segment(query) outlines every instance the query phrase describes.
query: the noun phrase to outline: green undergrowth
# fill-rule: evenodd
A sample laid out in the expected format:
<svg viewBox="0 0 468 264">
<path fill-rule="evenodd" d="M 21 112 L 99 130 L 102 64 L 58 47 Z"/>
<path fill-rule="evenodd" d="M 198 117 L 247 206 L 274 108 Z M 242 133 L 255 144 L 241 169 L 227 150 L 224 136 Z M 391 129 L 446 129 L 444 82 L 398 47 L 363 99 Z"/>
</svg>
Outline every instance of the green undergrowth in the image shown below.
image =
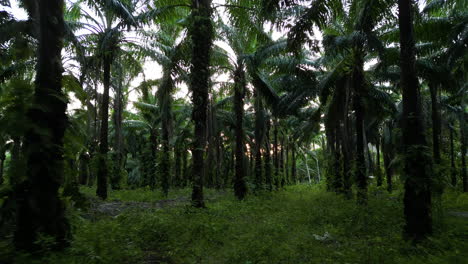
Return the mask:
<svg viewBox="0 0 468 264">
<path fill-rule="evenodd" d="M 468 211 L 468 195 L 451 192 L 445 194 L 434 218 L 436 230 L 433 237 L 422 245 L 414 247 L 401 240 L 402 218 L 402 196 L 399 192 L 389 195 L 382 189 L 370 189 L 368 206 L 357 206 L 354 200 L 347 200 L 338 195 L 326 192 L 322 186 L 298 185 L 270 194 L 265 193 L 257 196 L 249 196 L 244 202 L 237 202 L 229 191 L 207 204 L 208 209 L 194 209 L 185 205 L 153 210 L 130 209 L 115 217 L 103 217 L 94 221 L 84 219 L 77 210 L 70 212 L 74 231 L 74 239 L 70 248 L 62 253 L 55 253 L 35 262 L 28 256 L 18 256 L 15 263 L 113 263 L 230 263 L 235 264 L 266 263 L 380 263 L 427 264 L 468 263 L 468 218 L 450 216 L 447 212 L 455 209 Z M 126 201 L 155 201 L 150 192 L 145 190 L 115 191 L 110 193 L 111 199 Z M 189 190 L 182 190 L 171 195 L 189 195 Z M 213 195 L 217 192 L 210 190 Z"/>
</svg>

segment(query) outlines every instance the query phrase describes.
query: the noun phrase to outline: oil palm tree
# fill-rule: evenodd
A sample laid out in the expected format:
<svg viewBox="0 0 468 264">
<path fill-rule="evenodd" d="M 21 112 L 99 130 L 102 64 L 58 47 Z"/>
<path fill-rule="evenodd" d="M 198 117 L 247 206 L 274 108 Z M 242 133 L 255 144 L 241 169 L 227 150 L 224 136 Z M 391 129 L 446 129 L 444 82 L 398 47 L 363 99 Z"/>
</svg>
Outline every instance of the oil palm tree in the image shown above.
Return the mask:
<svg viewBox="0 0 468 264">
<path fill-rule="evenodd" d="M 419 84 L 415 69 L 415 45 L 413 19 L 413 2 L 409 0 L 398 0 L 398 11 L 400 38 L 400 55 L 401 83 L 403 99 L 403 129 L 404 159 L 405 187 L 404 204 L 405 226 L 404 231 L 407 238 L 415 241 L 419 241 L 425 238 L 432 233 L 431 204 L 431 188 L 430 177 L 426 152 L 427 146 L 422 118 L 421 101 L 419 89 Z"/>
<path fill-rule="evenodd" d="M 211 17 L 212 11 L 211 0 L 192 0 L 191 7 L 191 20 L 188 32 L 192 42 L 192 50 L 189 86 L 192 92 L 193 110 L 194 131 L 193 158 L 192 172 L 193 178 L 192 204 L 194 207 L 201 208 L 205 207 L 203 191 L 204 157 L 206 142 L 206 128 L 207 116 L 208 96 L 210 73 L 210 56 L 214 32 Z"/>
<path fill-rule="evenodd" d="M 69 225 L 65 215 L 65 208 L 59 197 L 58 191 L 63 177 L 63 139 L 67 123 L 66 109 L 67 103 L 63 93 L 61 83 L 63 70 L 61 56 L 64 32 L 64 21 L 63 16 L 64 2 L 59 0 L 35 2 L 28 6 L 28 13 L 37 15 L 34 19 L 38 31 L 37 65 L 36 82 L 32 108 L 28 111 L 31 127 L 25 134 L 24 147 L 27 170 L 26 180 L 18 186 L 17 194 L 17 222 L 14 240 L 16 248 L 20 250 L 33 250 L 39 247 L 35 242 L 38 238 L 39 233 L 44 233 L 54 238 L 55 248 L 63 248 L 68 244 L 67 240 L 69 236 Z"/>
</svg>

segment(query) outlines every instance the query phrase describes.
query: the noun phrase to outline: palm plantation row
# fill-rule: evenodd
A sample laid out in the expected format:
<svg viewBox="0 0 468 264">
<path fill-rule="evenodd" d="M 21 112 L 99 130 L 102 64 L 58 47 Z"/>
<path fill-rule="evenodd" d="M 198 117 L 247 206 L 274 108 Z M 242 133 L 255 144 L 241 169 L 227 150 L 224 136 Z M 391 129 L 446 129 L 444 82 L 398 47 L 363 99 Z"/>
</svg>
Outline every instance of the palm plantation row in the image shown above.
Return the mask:
<svg viewBox="0 0 468 264">
<path fill-rule="evenodd" d="M 74 1 L 66 4 L 61 0 L 45 1 L 22 1 L 21 5 L 27 11 L 29 20 L 21 22 L 5 11 L 0 11 L 1 164 L 2 197 L 15 202 L 13 210 L 4 201 L 2 211 L 12 210 L 16 218 L 15 245 L 18 249 L 33 250 L 40 232 L 55 237 L 58 248 L 66 246 L 71 234 L 60 196 L 69 196 L 76 201 L 80 200 L 79 185 L 97 186 L 97 196 L 105 200 L 110 189 L 147 187 L 167 195 L 170 189 L 192 186 L 192 206 L 205 208 L 203 188 L 233 188 L 237 199 L 242 200 L 248 195 L 277 190 L 299 182 L 326 181 L 327 189 L 366 206 L 369 184 L 384 186 L 390 193 L 400 181 L 404 187 L 405 238 L 419 242 L 432 233 L 431 199 L 449 187 L 468 192 L 466 165 L 467 122 L 466 103 L 467 84 L 468 7 L 464 0 L 431 0 L 421 9 L 411 1 L 361 0 L 316 0 L 312 1 L 236 0 L 214 3 L 210 0 L 145 1 L 135 0 Z M 161 78 L 147 79 L 144 73 L 149 61 L 157 62 Z M 71 97 L 80 108 L 66 107 Z M 181 96 L 186 86 L 191 100 Z M 272 38 L 280 32 L 286 32 L 283 38 Z M 0 1 L 2 5 L 10 5 L 9 1 Z"/>
</svg>

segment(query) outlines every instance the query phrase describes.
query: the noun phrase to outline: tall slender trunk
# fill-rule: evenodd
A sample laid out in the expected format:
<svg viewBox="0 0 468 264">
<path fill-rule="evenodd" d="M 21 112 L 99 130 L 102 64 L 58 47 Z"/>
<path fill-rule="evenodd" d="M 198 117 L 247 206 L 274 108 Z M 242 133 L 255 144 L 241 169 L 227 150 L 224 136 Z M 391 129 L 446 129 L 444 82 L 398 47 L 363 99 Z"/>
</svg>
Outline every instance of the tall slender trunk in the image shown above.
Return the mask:
<svg viewBox="0 0 468 264">
<path fill-rule="evenodd" d="M 465 120 L 466 120 L 465 114 L 466 113 L 462 112 L 459 119 L 460 132 L 461 162 L 461 175 L 463 187 L 463 192 L 468 192 L 468 186 L 467 167 L 466 161 L 467 149 L 467 141 L 466 128 L 466 124 Z"/>
<path fill-rule="evenodd" d="M 281 181 L 279 173 L 279 161 L 278 142 L 278 122 L 276 118 L 275 117 L 273 124 L 274 131 L 273 132 L 274 136 L 273 151 L 274 158 L 273 156 L 274 162 L 274 170 L 275 168 L 274 175 L 274 182 L 277 190 L 278 189 L 280 188 Z"/>
<path fill-rule="evenodd" d="M 258 191 L 263 189 L 263 179 L 262 175 L 263 171 L 262 166 L 262 160 L 261 147 L 256 147 L 255 152 L 255 190 Z"/>
<path fill-rule="evenodd" d="M 188 152 L 184 147 L 182 150 L 182 169 L 181 176 L 183 181 L 182 182 L 181 181 L 182 185 L 181 187 L 185 187 L 190 180 L 189 178 L 188 180 L 188 167 L 187 169 L 188 163 Z"/>
<path fill-rule="evenodd" d="M 271 170 L 271 158 L 270 133 L 271 123 L 269 117 L 266 122 L 266 128 L 265 145 L 264 164 L 266 188 L 271 192 L 273 189 L 273 182 Z"/>
<path fill-rule="evenodd" d="M 164 196 L 167 197 L 169 189 L 169 181 L 171 168 L 170 159 L 169 135 L 168 131 L 164 129 L 163 129 L 161 134 L 162 138 L 162 150 L 160 164 L 161 185 L 162 191 Z"/>
<path fill-rule="evenodd" d="M 440 146 L 440 123 L 439 108 L 437 100 L 437 85 L 433 83 L 430 83 L 429 85 L 431 97 L 432 112 L 431 115 L 432 121 L 433 149 L 433 154 L 434 162 L 436 165 L 440 165 L 441 161 Z M 436 168 L 436 170 L 438 169 L 440 168 Z"/>
<path fill-rule="evenodd" d="M 279 159 L 280 159 L 279 163 L 281 179 L 281 187 L 283 188 L 286 184 L 286 176 L 284 172 L 285 164 L 285 143 L 284 136 L 282 133 L 281 139 L 281 143 L 280 155 Z"/>
<path fill-rule="evenodd" d="M 305 151 L 302 151 L 302 152 L 304 159 L 305 166 L 306 168 L 306 172 L 309 184 L 311 184 L 312 183 L 309 169 L 308 162 L 307 153 L 306 155 Z M 318 182 L 320 182 L 320 178 L 319 177 Z"/>
<path fill-rule="evenodd" d="M 296 160 L 296 146 L 294 142 L 292 142 L 291 145 L 291 176 L 293 183 L 293 184 L 297 184 L 297 177 Z"/>
<path fill-rule="evenodd" d="M 64 23 L 63 16 L 64 4 L 63 0 L 37 1 L 38 15 L 39 29 L 35 89 L 33 100 L 35 106 L 29 110 L 28 116 L 31 127 L 25 135 L 24 148 L 27 170 L 27 179 L 18 186 L 15 195 L 17 200 L 16 215 L 16 229 L 14 239 L 15 247 L 19 250 L 31 251 L 40 249 L 40 245 L 35 243 L 40 233 L 54 238 L 54 247 L 59 249 L 68 245 L 67 239 L 69 236 L 70 228 L 65 215 L 65 208 L 59 196 L 58 190 L 64 178 L 63 139 L 67 124 L 66 110 L 67 106 L 61 83 L 63 70 L 62 66 L 61 53 L 63 45 L 64 29 Z"/>
<path fill-rule="evenodd" d="M 182 187 L 183 179 L 183 177 L 181 173 L 181 151 L 179 146 L 176 146 L 174 149 L 174 185 L 178 187 Z"/>
<path fill-rule="evenodd" d="M 164 69 L 161 88 L 156 95 L 160 106 L 161 124 L 161 137 L 162 151 L 160 155 L 159 170 L 160 170 L 161 184 L 162 191 L 164 196 L 167 197 L 169 189 L 170 182 L 171 168 L 171 149 L 169 145 L 170 139 L 170 132 L 172 128 L 172 101 L 173 81 L 171 75 L 171 69 L 175 66 L 171 65 Z"/>
<path fill-rule="evenodd" d="M 5 153 L 5 149 L 2 149 L 0 155 L 0 185 L 3 184 L 4 180 L 4 166 L 5 156 L 6 158 Z"/>
<path fill-rule="evenodd" d="M 117 190 L 121 188 L 120 184 L 121 182 L 123 166 L 123 157 L 122 148 L 123 142 L 122 129 L 123 107 L 122 82 L 120 79 L 119 82 L 114 100 L 114 113 L 113 117 L 115 134 L 114 139 L 114 153 L 115 151 L 114 169 L 113 174 L 111 178 L 111 185 L 112 189 L 117 189 Z"/>
<path fill-rule="evenodd" d="M 261 152 L 263 141 L 264 125 L 265 127 L 264 120 L 264 116 L 262 100 L 257 90 L 254 90 L 254 100 L 255 100 L 254 104 L 255 112 L 255 132 L 254 130 L 255 138 L 255 147 L 254 151 L 255 155 L 255 168 L 254 166 L 255 174 L 255 180 L 254 178 L 255 186 L 256 191 L 263 189 L 262 161 L 262 156 Z"/>
<path fill-rule="evenodd" d="M 342 193 L 343 191 L 343 176 L 342 172 L 343 172 L 341 168 L 342 160 L 341 150 L 343 143 L 340 131 L 340 125 L 338 122 L 335 127 L 335 133 L 334 131 L 335 139 L 334 155 L 334 170 L 335 174 L 333 180 L 333 190 L 338 193 Z"/>
<path fill-rule="evenodd" d="M 387 190 L 390 194 L 393 190 L 393 185 L 392 181 L 393 173 L 393 169 L 390 165 L 394 155 L 393 156 L 392 135 L 392 126 L 388 123 L 387 123 L 384 128 L 387 132 L 387 137 L 391 137 L 386 139 L 384 135 L 382 138 L 382 147 L 384 166 L 385 173 L 386 177 L 387 186 Z M 385 136 L 385 131 L 384 134 Z"/>
<path fill-rule="evenodd" d="M 453 128 L 449 128 L 450 147 L 450 151 L 451 167 L 451 180 L 452 186 L 456 186 L 457 182 L 457 175 L 455 162 L 454 147 L 454 143 Z"/>
<path fill-rule="evenodd" d="M 430 163 L 424 155 L 427 146 L 422 118 L 422 111 L 419 85 L 415 69 L 415 47 L 413 33 L 413 20 L 412 13 L 414 9 L 413 1 L 409 0 L 398 0 L 400 39 L 400 54 L 401 82 L 403 101 L 403 129 L 402 129 L 404 153 L 404 170 L 405 178 L 404 211 L 405 221 L 404 234 L 406 238 L 415 242 L 422 240 L 432 233 L 431 202 L 431 186 L 429 173 L 426 168 Z"/>
<path fill-rule="evenodd" d="M 338 174 L 334 171 L 335 169 L 335 151 L 336 139 L 334 125 L 329 122 L 328 118 L 326 118 L 325 123 L 326 145 L 326 180 L 325 178 L 326 182 L 327 191 L 333 191 L 334 177 Z"/>
<path fill-rule="evenodd" d="M 7 173 L 7 178 L 8 176 L 10 186 L 15 186 L 17 185 L 24 180 L 26 170 L 25 169 L 24 159 L 21 152 L 22 142 L 21 137 L 17 136 L 13 136 L 12 138 L 13 142 L 12 150 L 11 151 L 11 155 L 8 172 Z"/>
<path fill-rule="evenodd" d="M 286 182 L 287 184 L 291 184 L 290 172 L 289 167 L 289 158 L 290 146 L 289 141 L 286 137 L 285 144 L 285 165 L 284 169 L 286 178 Z"/>
<path fill-rule="evenodd" d="M 112 61 L 109 55 L 106 55 L 103 60 L 103 78 L 104 88 L 102 101 L 101 108 L 101 127 L 100 136 L 99 155 L 99 159 L 97 181 L 97 188 L 96 192 L 97 196 L 103 200 L 107 199 L 107 191 L 108 169 L 107 165 L 108 161 L 107 152 L 108 154 L 108 124 L 109 102 L 110 79 L 110 75 L 111 63 Z"/>
<path fill-rule="evenodd" d="M 438 93 L 438 85 L 434 83 L 429 83 L 429 87 L 431 100 L 431 108 L 432 130 L 432 135 L 433 157 L 433 161 L 434 163 L 432 175 L 434 179 L 440 179 L 442 175 L 441 166 L 440 140 L 441 130 L 441 125 L 439 109 L 439 104 L 437 99 Z M 443 186 L 440 184 L 435 184 L 432 189 L 433 193 L 437 195 L 441 195 L 443 191 Z"/>
<path fill-rule="evenodd" d="M 244 177 L 244 138 L 243 127 L 244 105 L 244 99 L 246 82 L 245 81 L 245 76 L 242 63 L 239 61 L 236 71 L 234 74 L 234 90 L 234 110 L 236 118 L 235 137 L 236 137 L 235 160 L 236 164 L 235 165 L 234 190 L 236 197 L 240 200 L 244 200 L 247 190 L 247 188 Z"/>
<path fill-rule="evenodd" d="M 352 187 L 351 176 L 352 172 L 351 167 L 350 142 L 350 137 L 347 136 L 351 134 L 349 130 L 350 124 L 349 126 L 350 120 L 349 115 L 351 96 L 352 91 L 350 88 L 351 80 L 347 77 L 344 85 L 345 89 L 344 103 L 343 116 L 343 125 L 341 131 L 342 144 L 343 164 L 343 189 L 346 198 L 351 199 L 352 195 L 351 185 Z"/>
<path fill-rule="evenodd" d="M 347 121 L 345 118 L 344 122 L 345 124 L 341 130 L 341 136 L 342 140 L 341 149 L 343 157 L 343 173 L 342 171 L 343 177 L 343 191 L 347 199 L 351 199 L 352 197 L 351 182 L 351 171 L 349 149 L 348 144 L 349 144 L 346 129 L 347 131 L 347 127 L 346 123 Z"/>
<path fill-rule="evenodd" d="M 193 155 L 193 164 L 192 168 L 193 180 L 192 205 L 199 208 L 205 207 L 203 192 L 204 158 L 206 142 L 206 129 L 207 115 L 208 97 L 210 73 L 210 55 L 214 32 L 211 20 L 211 0 L 192 0 L 192 22 L 189 28 L 189 32 L 192 42 L 192 53 L 190 75 L 190 87 L 192 91 L 193 110 L 192 114 L 192 118 L 195 124 L 194 134 Z"/>
<path fill-rule="evenodd" d="M 255 156 L 254 158 L 255 152 L 255 146 L 253 146 L 251 145 L 249 153 L 249 159 L 248 163 L 249 171 L 249 177 L 252 179 L 256 178 L 255 177 Z"/>
<path fill-rule="evenodd" d="M 221 170 L 224 165 L 224 161 L 222 158 L 222 147 L 221 147 L 223 143 L 222 140 L 219 130 L 217 128 L 218 133 L 216 136 L 216 145 L 215 152 L 216 166 L 215 170 L 216 188 L 219 189 L 223 186 L 224 180 L 222 177 Z"/>
<path fill-rule="evenodd" d="M 382 186 L 383 181 L 382 177 L 382 173 L 380 163 L 380 138 L 378 137 L 376 141 L 376 168 L 375 168 L 377 180 L 377 186 Z"/>
<path fill-rule="evenodd" d="M 158 145 L 157 130 L 154 128 L 150 130 L 149 146 L 151 150 L 150 153 L 150 159 L 148 163 L 147 169 L 144 176 L 144 185 L 149 185 L 152 191 L 153 190 L 154 190 L 156 186 L 158 172 L 157 161 Z"/>
<path fill-rule="evenodd" d="M 87 184 L 90 177 L 89 173 L 90 173 L 89 165 L 90 161 L 90 157 L 88 153 L 84 152 L 83 151 L 80 155 L 79 160 L 79 184 L 84 185 L 86 185 Z"/>
<path fill-rule="evenodd" d="M 354 102 L 354 106 L 356 121 L 355 120 L 356 136 L 356 179 L 358 190 L 357 194 L 358 202 L 363 204 L 367 203 L 367 177 L 366 172 L 365 149 L 365 143 L 364 139 L 365 135 L 364 124 L 364 111 L 362 101 L 362 94 L 364 86 L 363 65 L 362 52 L 358 51 L 355 57 L 356 65 L 353 71 Z"/>
</svg>

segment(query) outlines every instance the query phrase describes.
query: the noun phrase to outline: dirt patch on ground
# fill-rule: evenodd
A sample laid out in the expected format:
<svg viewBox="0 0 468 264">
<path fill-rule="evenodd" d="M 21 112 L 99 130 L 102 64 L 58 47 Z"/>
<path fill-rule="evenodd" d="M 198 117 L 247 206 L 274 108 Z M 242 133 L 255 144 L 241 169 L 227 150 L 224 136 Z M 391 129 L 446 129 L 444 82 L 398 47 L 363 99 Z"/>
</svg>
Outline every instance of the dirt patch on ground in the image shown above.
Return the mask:
<svg viewBox="0 0 468 264">
<path fill-rule="evenodd" d="M 101 216 L 109 216 L 114 217 L 120 214 L 125 211 L 130 210 L 155 210 L 170 207 L 190 205 L 190 199 L 187 197 L 177 197 L 179 198 L 161 200 L 154 202 L 121 201 L 102 201 L 98 199 L 92 199 L 90 208 L 84 216 L 86 218 L 91 219 L 95 219 Z M 221 191 L 215 195 L 206 198 L 205 201 L 213 201 L 226 194 L 226 192 Z"/>
<path fill-rule="evenodd" d="M 93 203 L 89 211 L 90 215 L 100 214 L 114 217 L 118 215 L 127 210 L 133 209 L 142 210 L 151 210 L 160 209 L 168 207 L 173 207 L 175 206 L 188 204 L 189 202 L 187 198 L 178 198 L 174 199 L 161 200 L 156 202 L 147 202 L 125 201 L 117 201 L 101 202 Z"/>
</svg>

